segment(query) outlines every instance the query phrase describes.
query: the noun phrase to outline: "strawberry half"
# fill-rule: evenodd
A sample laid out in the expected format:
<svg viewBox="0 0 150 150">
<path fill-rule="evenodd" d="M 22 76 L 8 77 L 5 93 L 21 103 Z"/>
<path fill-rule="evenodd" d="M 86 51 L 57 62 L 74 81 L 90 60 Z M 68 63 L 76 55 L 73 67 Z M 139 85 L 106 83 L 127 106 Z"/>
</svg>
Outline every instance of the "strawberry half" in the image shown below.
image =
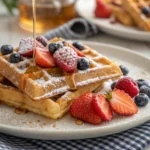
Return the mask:
<svg viewBox="0 0 150 150">
<path fill-rule="evenodd" d="M 92 104 L 95 111 L 99 114 L 102 119 L 102 120 L 106 121 L 110 121 L 112 118 L 113 114 L 110 106 L 106 99 L 103 95 L 99 94 L 95 94 L 93 97 Z"/>
<path fill-rule="evenodd" d="M 109 100 L 110 105 L 113 111 L 118 114 L 121 115 L 128 116 L 136 114 L 138 111 L 138 109 L 136 105 L 132 99 L 128 94 L 123 91 L 118 89 L 114 89 L 111 94 L 106 94 L 106 96 Z"/>
<path fill-rule="evenodd" d="M 95 112 L 91 104 L 93 95 L 90 91 L 89 93 L 84 94 L 74 101 L 70 108 L 70 115 L 74 118 L 76 118 L 89 123 L 97 125 L 101 123 L 101 121 L 102 121 L 100 116 Z"/>
<path fill-rule="evenodd" d="M 78 57 L 76 53 L 72 48 L 68 47 L 65 47 L 58 49 L 54 54 L 53 56 L 55 61 L 57 65 L 65 71 L 69 73 L 72 73 L 76 71 L 77 67 L 77 65 Z"/>
<path fill-rule="evenodd" d="M 41 67 L 46 68 L 54 67 L 55 65 L 55 64 L 52 54 L 48 51 L 46 51 L 38 47 L 36 49 L 35 57 L 35 61 L 37 65 Z"/>
<path fill-rule="evenodd" d="M 102 0 L 96 0 L 96 7 L 94 13 L 96 17 L 101 18 L 109 18 L 111 16 L 111 12 L 109 6 Z"/>
<path fill-rule="evenodd" d="M 18 49 L 18 53 L 19 53 L 23 56 L 28 57 L 32 57 L 33 55 L 34 40 L 32 38 L 28 37 L 29 38 L 22 38 L 19 45 Z M 43 50 L 47 48 L 43 46 L 40 42 L 36 41 L 35 42 L 35 46 L 43 49 Z"/>
</svg>

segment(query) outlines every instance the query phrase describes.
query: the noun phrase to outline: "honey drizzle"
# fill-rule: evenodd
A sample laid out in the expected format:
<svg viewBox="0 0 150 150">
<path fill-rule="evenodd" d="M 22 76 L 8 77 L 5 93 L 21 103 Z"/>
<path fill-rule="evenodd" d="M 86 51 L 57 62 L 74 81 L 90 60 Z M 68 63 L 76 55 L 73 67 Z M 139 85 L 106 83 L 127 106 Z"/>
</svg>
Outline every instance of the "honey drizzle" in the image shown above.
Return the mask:
<svg viewBox="0 0 150 150">
<path fill-rule="evenodd" d="M 33 46 L 33 60 L 34 66 L 36 66 L 35 59 L 36 45 L 36 41 L 35 43 L 36 39 L 35 38 L 36 34 L 35 36 L 36 32 L 36 0 L 32 0 L 32 4 L 33 16 L 33 41 L 34 39 Z"/>
</svg>

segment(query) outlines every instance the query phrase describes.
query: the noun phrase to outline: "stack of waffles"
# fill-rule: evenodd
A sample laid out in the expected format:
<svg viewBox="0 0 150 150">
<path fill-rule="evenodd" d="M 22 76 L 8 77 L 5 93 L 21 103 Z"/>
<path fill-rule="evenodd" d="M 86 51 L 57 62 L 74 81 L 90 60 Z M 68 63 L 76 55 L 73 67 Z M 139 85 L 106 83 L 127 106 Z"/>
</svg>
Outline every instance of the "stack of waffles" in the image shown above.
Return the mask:
<svg viewBox="0 0 150 150">
<path fill-rule="evenodd" d="M 118 21 L 123 24 L 127 26 L 136 26 L 145 31 L 150 31 L 150 0 L 103 0 L 107 3 L 116 19 Z"/>
<path fill-rule="evenodd" d="M 84 50 L 82 50 L 83 56 L 88 58 L 90 62 L 90 67 L 86 71 L 82 71 L 78 70 L 73 73 L 67 73 L 61 67 L 43 68 L 34 64 L 33 58 L 21 56 L 21 61 L 17 63 L 10 63 L 10 56 L 13 53 L 17 53 L 18 49 L 11 53 L 6 55 L 1 54 L 0 59 L 0 100 L 6 104 L 14 107 L 27 110 L 53 119 L 57 119 L 63 116 L 67 111 L 68 113 L 69 108 L 73 101 L 81 95 L 87 92 L 95 92 L 101 89 L 104 81 L 111 79 L 115 79 L 119 78 L 122 74 L 117 64 L 85 45 L 84 46 Z M 61 41 L 67 46 L 73 48 L 72 42 L 63 40 L 59 38 L 55 38 L 48 42 L 51 43 Z"/>
</svg>

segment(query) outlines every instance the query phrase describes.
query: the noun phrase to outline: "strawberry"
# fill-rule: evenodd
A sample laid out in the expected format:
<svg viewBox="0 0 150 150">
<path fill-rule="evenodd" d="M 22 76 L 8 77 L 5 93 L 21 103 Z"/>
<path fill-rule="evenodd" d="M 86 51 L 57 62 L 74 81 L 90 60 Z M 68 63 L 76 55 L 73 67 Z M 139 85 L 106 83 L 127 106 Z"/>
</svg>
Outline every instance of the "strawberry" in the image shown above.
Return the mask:
<svg viewBox="0 0 150 150">
<path fill-rule="evenodd" d="M 46 51 L 38 47 L 37 46 L 35 56 L 35 60 L 36 64 L 40 66 L 41 67 L 45 68 L 54 67 L 55 65 L 55 63 L 52 55 L 48 50 Z"/>
<path fill-rule="evenodd" d="M 98 114 L 99 114 L 102 119 L 102 120 L 106 121 L 110 121 L 112 118 L 113 114 L 109 104 L 104 96 L 100 94 L 95 94 L 93 97 L 92 103 L 93 107 Z"/>
<path fill-rule="evenodd" d="M 136 105 L 132 99 L 128 94 L 123 91 L 118 89 L 114 89 L 111 94 L 109 93 L 106 94 L 106 96 L 109 100 L 110 105 L 113 111 L 118 114 L 121 115 L 128 116 L 136 114 L 138 111 L 138 109 Z"/>
<path fill-rule="evenodd" d="M 77 67 L 77 65 L 78 57 L 76 53 L 72 48 L 68 47 L 65 47 L 58 49 L 54 54 L 53 56 L 55 61 L 57 65 L 65 71 L 69 73 L 72 73 L 76 71 Z"/>
<path fill-rule="evenodd" d="M 95 16 L 99 18 L 109 18 L 111 16 L 111 12 L 109 6 L 102 0 L 96 0 L 96 8 L 94 12 Z"/>
<path fill-rule="evenodd" d="M 93 95 L 90 91 L 89 93 L 86 93 L 84 94 L 74 101 L 70 108 L 70 115 L 74 118 L 79 119 L 86 122 L 97 125 L 101 123 L 101 118 L 94 110 L 91 104 Z"/>
<path fill-rule="evenodd" d="M 125 78 L 121 78 L 120 81 L 119 79 L 115 86 L 115 88 L 122 90 L 129 94 L 132 98 L 136 96 L 137 94 L 138 96 L 139 90 L 137 83 L 133 80 L 134 79 L 127 77 L 123 77 Z"/>
<path fill-rule="evenodd" d="M 32 38 L 28 37 L 29 38 L 25 38 L 21 39 L 18 50 L 18 54 L 19 53 L 23 56 L 28 57 L 32 57 L 33 55 L 34 40 Z M 35 42 L 35 46 L 43 49 L 43 50 L 47 48 L 43 46 L 40 42 L 36 41 Z"/>
</svg>

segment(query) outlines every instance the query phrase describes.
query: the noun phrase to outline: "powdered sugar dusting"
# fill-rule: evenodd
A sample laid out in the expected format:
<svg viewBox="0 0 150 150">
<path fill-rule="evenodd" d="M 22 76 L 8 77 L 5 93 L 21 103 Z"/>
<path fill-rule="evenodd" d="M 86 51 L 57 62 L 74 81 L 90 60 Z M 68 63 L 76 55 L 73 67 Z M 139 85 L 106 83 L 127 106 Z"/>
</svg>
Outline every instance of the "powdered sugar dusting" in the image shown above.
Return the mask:
<svg viewBox="0 0 150 150">
<path fill-rule="evenodd" d="M 19 45 L 18 52 L 21 54 L 23 54 L 27 52 L 28 51 L 32 51 L 33 49 L 34 39 L 33 39 L 30 37 L 26 38 L 22 38 Z M 35 40 L 36 47 L 39 47 L 44 49 L 47 48 L 43 46 L 40 42 L 36 41 Z"/>
<path fill-rule="evenodd" d="M 83 86 L 88 84 L 93 83 L 107 79 L 108 79 L 119 76 L 119 74 L 112 74 L 114 75 L 103 76 L 91 79 L 89 79 L 85 81 L 80 82 L 75 85 L 79 86 Z"/>
<path fill-rule="evenodd" d="M 59 66 L 65 70 L 66 71 L 70 70 L 74 70 L 76 69 L 78 57 L 76 53 L 72 48 L 68 47 L 67 48 L 66 46 L 56 51 L 53 56 L 58 66 Z"/>
</svg>

